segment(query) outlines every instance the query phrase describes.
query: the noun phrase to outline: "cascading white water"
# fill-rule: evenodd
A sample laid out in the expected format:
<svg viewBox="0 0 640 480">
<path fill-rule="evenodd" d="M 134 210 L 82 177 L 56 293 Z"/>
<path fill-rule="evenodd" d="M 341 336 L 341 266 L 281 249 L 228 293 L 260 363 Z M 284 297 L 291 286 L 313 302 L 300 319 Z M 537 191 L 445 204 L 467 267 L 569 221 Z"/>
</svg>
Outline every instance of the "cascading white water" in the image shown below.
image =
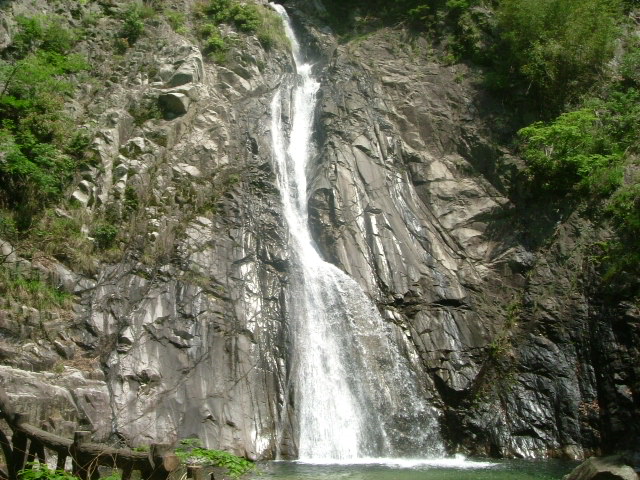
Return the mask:
<svg viewBox="0 0 640 480">
<path fill-rule="evenodd" d="M 436 456 L 442 453 L 434 412 L 422 399 L 409 360 L 400 353 L 393 327 L 385 323 L 371 301 L 354 280 L 333 265 L 323 261 L 315 247 L 308 227 L 306 165 L 311 155 L 313 117 L 319 85 L 312 72 L 312 65 L 304 62 L 299 45 L 286 12 L 281 5 L 270 4 L 282 17 L 291 44 L 297 72 L 284 79 L 271 104 L 273 157 L 293 254 L 293 264 L 290 299 L 293 364 L 291 382 L 299 428 L 298 443 L 299 459 L 317 462 L 349 461 L 362 458 L 404 456 Z M 287 125 L 282 118 L 290 119 Z"/>
</svg>

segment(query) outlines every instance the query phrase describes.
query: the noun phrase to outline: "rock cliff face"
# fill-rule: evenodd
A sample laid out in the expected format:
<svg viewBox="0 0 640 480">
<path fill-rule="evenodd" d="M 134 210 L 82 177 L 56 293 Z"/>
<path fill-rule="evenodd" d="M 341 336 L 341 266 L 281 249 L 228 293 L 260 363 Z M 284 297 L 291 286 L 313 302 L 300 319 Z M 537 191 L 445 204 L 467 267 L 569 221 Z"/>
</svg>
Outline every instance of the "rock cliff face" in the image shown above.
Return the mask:
<svg viewBox="0 0 640 480">
<path fill-rule="evenodd" d="M 322 23 L 317 4 L 289 1 L 322 80 L 316 123 L 316 155 L 309 169 L 310 223 L 323 256 L 353 277 L 376 302 L 385 319 L 403 328 L 421 356 L 422 380 L 431 393 L 449 450 L 501 456 L 581 456 L 594 451 L 627 447 L 638 440 L 638 306 L 612 303 L 601 299 L 589 264 L 589 245 L 604 235 L 568 207 L 551 210 L 543 204 L 525 205 L 509 193 L 519 162 L 500 146 L 500 102 L 481 92 L 474 71 L 462 65 L 443 65 L 426 40 L 410 40 L 403 31 L 383 29 L 342 45 Z M 208 445 L 256 458 L 295 456 L 295 407 L 288 396 L 287 274 L 289 254 L 271 162 L 269 103 L 282 75 L 293 68 L 288 51 L 265 51 L 256 39 L 248 35 L 223 67 L 204 59 L 197 45 L 161 21 L 116 63 L 102 48 L 98 30 L 111 28 L 107 18 L 81 47 L 104 59 L 108 80 L 100 91 L 87 84 L 75 102 L 79 123 L 97 125 L 93 145 L 98 165 L 83 173 L 71 195 L 88 217 L 115 211 L 129 237 L 120 254 L 102 261 L 87 275 L 51 259 L 26 261 L 4 244 L 8 260 L 43 271 L 76 297 L 72 316 L 43 320 L 42 312 L 2 310 L 2 384 L 36 422 L 67 433 L 80 421 L 102 442 L 116 438 L 132 445 L 198 436 Z M 16 2 L 3 8 L 4 37 L 10 38 L 14 15 L 35 8 L 47 11 L 47 2 Z M 159 105 L 163 118 L 146 118 L 148 105 Z M 63 6 L 57 14 L 72 15 Z"/>
</svg>

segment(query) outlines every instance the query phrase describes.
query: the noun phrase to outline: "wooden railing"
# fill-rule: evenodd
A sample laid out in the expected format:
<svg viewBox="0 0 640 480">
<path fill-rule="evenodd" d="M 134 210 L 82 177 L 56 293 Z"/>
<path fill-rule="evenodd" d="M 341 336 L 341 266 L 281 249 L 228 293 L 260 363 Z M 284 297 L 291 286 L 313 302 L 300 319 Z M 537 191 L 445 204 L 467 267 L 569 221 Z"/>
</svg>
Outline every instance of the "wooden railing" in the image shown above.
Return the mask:
<svg viewBox="0 0 640 480">
<path fill-rule="evenodd" d="M 150 480 L 166 480 L 171 472 L 178 468 L 180 461 L 169 445 L 159 444 L 151 445 L 149 452 L 139 452 L 128 449 L 113 448 L 105 445 L 90 442 L 90 432 L 77 431 L 72 440 L 47 432 L 27 423 L 25 416 L 16 412 L 11 405 L 9 399 L 4 390 L 0 386 L 0 418 L 4 419 L 11 430 L 10 438 L 0 427 L 0 442 L 6 463 L 6 471 L 0 470 L 0 476 L 12 480 L 18 480 L 18 472 L 26 468 L 31 468 L 32 462 L 38 461 L 44 464 L 47 460 L 47 451 L 57 454 L 56 469 L 64 470 L 69 457 L 72 461 L 72 473 L 83 480 L 95 480 L 99 479 L 98 467 L 103 466 L 122 469 L 122 480 L 129 480 L 133 471 L 140 470 L 140 478 Z"/>
</svg>

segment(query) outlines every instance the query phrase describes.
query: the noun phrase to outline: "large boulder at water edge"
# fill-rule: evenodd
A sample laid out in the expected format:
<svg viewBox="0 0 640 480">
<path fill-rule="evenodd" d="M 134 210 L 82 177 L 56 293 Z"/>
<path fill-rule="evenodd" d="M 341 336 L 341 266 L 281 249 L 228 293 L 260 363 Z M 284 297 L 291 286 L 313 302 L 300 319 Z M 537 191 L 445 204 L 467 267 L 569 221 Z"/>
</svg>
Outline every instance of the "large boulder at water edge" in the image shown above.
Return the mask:
<svg viewBox="0 0 640 480">
<path fill-rule="evenodd" d="M 608 457 L 591 457 L 577 467 L 569 474 L 564 477 L 564 480 L 638 480 L 638 476 L 632 467 L 625 464 L 620 456 L 610 456 Z"/>
</svg>

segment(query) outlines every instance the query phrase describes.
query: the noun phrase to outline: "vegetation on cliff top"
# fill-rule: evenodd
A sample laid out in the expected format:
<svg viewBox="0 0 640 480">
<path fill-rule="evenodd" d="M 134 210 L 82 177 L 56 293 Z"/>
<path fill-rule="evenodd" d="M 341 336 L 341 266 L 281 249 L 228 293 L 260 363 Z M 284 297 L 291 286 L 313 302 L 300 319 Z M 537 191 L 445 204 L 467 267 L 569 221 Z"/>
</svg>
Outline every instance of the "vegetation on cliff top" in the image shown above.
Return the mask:
<svg viewBox="0 0 640 480">
<path fill-rule="evenodd" d="M 205 53 L 209 54 L 219 63 L 223 63 L 232 41 L 223 34 L 218 26 L 222 24 L 232 25 L 235 29 L 241 32 L 255 34 L 264 48 L 268 50 L 275 48 L 286 48 L 289 42 L 283 29 L 282 23 L 276 12 L 266 6 L 249 3 L 241 3 L 235 0 L 210 0 L 201 2 L 196 5 L 196 14 L 200 21 L 198 32 L 205 42 Z"/>
</svg>

